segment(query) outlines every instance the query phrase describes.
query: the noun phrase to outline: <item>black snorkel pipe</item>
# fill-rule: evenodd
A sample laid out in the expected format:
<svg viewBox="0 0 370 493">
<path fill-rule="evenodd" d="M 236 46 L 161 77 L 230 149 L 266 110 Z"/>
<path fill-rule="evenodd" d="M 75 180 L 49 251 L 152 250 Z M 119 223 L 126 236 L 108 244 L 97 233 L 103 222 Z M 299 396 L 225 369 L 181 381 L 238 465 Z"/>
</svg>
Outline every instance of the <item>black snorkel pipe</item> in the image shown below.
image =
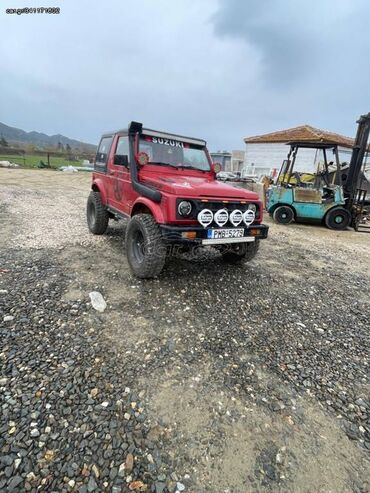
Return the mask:
<svg viewBox="0 0 370 493">
<path fill-rule="evenodd" d="M 130 155 L 130 168 L 132 185 L 135 191 L 136 191 L 141 195 L 146 197 L 152 200 L 158 204 L 161 200 L 162 195 L 159 190 L 150 187 L 139 182 L 138 177 L 138 166 L 136 161 L 135 152 L 136 137 L 138 138 L 142 132 L 142 124 L 138 122 L 131 122 L 128 126 L 128 131 Z"/>
</svg>

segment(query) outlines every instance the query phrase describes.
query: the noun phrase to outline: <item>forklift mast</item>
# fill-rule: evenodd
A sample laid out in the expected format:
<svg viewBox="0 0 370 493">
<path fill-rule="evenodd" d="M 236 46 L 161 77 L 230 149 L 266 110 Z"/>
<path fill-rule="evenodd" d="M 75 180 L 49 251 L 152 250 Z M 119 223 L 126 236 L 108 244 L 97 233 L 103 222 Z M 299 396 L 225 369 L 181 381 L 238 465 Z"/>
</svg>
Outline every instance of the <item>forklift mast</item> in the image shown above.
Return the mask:
<svg viewBox="0 0 370 493">
<path fill-rule="evenodd" d="M 356 200 L 356 197 L 359 191 L 358 190 L 359 179 L 363 165 L 365 154 L 367 150 L 368 141 L 370 129 L 370 113 L 360 116 L 359 120 L 357 121 L 358 127 L 354 145 L 352 149 L 352 154 L 348 172 L 348 175 L 343 187 L 344 196 L 346 200 L 348 208 L 351 208 Z"/>
</svg>

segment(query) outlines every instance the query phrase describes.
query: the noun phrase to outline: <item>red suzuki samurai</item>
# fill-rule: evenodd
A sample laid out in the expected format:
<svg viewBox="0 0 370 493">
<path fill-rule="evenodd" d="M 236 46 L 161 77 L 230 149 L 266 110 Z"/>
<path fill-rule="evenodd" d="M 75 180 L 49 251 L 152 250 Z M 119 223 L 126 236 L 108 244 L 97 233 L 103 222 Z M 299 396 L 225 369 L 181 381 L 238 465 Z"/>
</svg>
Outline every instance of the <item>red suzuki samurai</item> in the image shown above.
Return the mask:
<svg viewBox="0 0 370 493">
<path fill-rule="evenodd" d="M 131 122 L 128 129 L 104 134 L 101 139 L 95 160 L 91 191 L 87 203 L 87 222 L 90 231 L 95 234 L 104 234 L 110 218 L 128 218 L 126 234 L 126 252 L 129 265 L 135 275 L 142 278 L 156 277 L 164 266 L 171 245 L 181 245 L 188 248 L 209 245 L 217 247 L 225 260 L 232 263 L 252 259 L 258 251 L 259 240 L 267 237 L 268 227 L 262 224 L 262 204 L 255 193 L 216 181 L 216 166 L 212 163 L 204 140 L 186 137 L 143 128 L 141 123 Z"/>
</svg>

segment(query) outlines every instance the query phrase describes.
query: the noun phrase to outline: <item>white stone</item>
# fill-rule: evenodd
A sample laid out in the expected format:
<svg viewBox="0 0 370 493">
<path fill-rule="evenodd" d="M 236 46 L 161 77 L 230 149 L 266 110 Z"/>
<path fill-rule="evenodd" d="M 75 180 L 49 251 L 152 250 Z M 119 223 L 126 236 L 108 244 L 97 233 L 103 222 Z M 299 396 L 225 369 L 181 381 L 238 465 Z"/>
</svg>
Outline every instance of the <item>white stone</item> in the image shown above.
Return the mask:
<svg viewBox="0 0 370 493">
<path fill-rule="evenodd" d="M 90 296 L 91 303 L 94 309 L 100 312 L 104 312 L 107 306 L 107 305 L 103 297 L 100 292 L 94 291 L 89 293 L 89 298 Z"/>
<path fill-rule="evenodd" d="M 119 467 L 118 474 L 119 477 L 124 477 L 125 473 L 125 463 L 121 463 Z"/>
</svg>

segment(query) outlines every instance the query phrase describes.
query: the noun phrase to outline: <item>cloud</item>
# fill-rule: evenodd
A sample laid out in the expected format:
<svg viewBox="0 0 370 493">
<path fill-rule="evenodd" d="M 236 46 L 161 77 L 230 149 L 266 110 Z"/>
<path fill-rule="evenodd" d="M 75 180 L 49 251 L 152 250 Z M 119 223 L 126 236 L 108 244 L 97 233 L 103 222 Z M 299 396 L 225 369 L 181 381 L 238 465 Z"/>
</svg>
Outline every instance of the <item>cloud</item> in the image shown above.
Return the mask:
<svg viewBox="0 0 370 493">
<path fill-rule="evenodd" d="M 300 0 L 202 0 L 198 2 L 158 0 L 142 0 L 138 5 L 120 0 L 62 0 L 50 0 L 49 5 L 60 5 L 61 15 L 32 15 L 8 16 L 1 10 L 2 40 L 0 47 L 2 74 L 0 81 L 0 121 L 29 130 L 63 134 L 89 142 L 96 142 L 103 131 L 126 126 L 130 120 L 142 121 L 146 126 L 207 139 L 211 149 L 244 148 L 242 137 L 307 123 L 338 132 L 354 134 L 356 117 L 369 109 L 368 87 L 370 70 L 366 64 L 370 46 L 368 31 L 369 5 L 363 0 L 329 0 L 311 3 Z"/>
<path fill-rule="evenodd" d="M 223 38 L 228 37 L 241 40 L 248 45 L 253 46 L 262 58 L 264 81 L 273 87 L 290 86 L 307 77 L 311 79 L 317 73 L 324 76 L 324 69 L 328 70 L 327 76 L 335 75 L 339 68 L 346 72 L 346 64 L 358 66 L 361 61 L 356 55 L 364 55 L 370 46 L 367 25 L 370 11 L 369 2 L 356 0 L 327 0 L 323 2 L 308 2 L 304 0 L 266 0 L 262 2 L 258 0 L 221 0 L 219 8 L 212 19 L 216 35 Z"/>
<path fill-rule="evenodd" d="M 225 131 L 225 122 L 229 122 L 245 87 L 255 83 L 255 63 L 251 57 L 249 72 L 236 77 L 235 68 L 243 63 L 246 50 L 229 40 L 216 39 L 208 20 L 215 8 L 215 2 L 204 0 L 199 4 L 190 4 L 184 0 L 175 2 L 142 0 L 139 8 L 114 0 L 105 3 L 83 0 L 67 0 L 62 4 L 60 16 L 51 18 L 22 16 L 7 19 L 1 36 L 5 42 L 0 49 L 0 55 L 6 69 L 6 76 L 1 79 L 0 103 L 4 111 L 2 118 L 7 123 L 47 132 L 60 132 L 95 142 L 102 131 L 124 126 L 131 120 L 142 120 L 144 124 L 162 129 L 204 137 L 216 143 L 221 139 L 230 140 L 231 128 Z M 235 141 L 240 141 L 240 136 L 234 137 Z"/>
</svg>

